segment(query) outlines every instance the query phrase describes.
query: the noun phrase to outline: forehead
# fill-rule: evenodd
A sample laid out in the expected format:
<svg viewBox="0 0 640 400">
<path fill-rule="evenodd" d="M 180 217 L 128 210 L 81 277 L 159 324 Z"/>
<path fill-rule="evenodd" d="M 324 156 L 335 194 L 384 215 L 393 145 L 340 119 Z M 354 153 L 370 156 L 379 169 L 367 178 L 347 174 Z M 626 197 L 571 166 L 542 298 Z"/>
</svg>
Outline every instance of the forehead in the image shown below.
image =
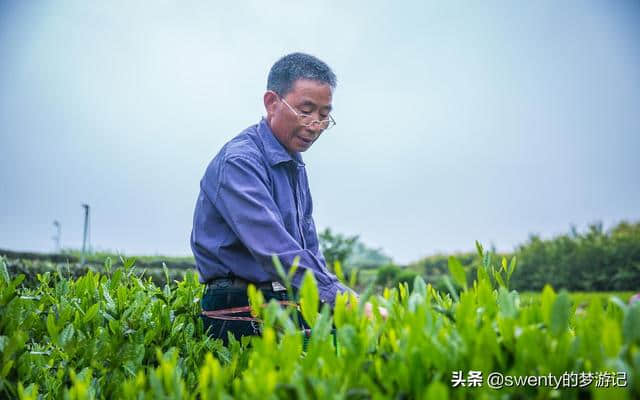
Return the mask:
<svg viewBox="0 0 640 400">
<path fill-rule="evenodd" d="M 320 107 L 327 107 L 331 108 L 332 96 L 332 88 L 327 84 L 313 80 L 299 79 L 294 84 L 290 92 L 285 96 L 286 98 L 299 103 L 310 102 Z"/>
</svg>

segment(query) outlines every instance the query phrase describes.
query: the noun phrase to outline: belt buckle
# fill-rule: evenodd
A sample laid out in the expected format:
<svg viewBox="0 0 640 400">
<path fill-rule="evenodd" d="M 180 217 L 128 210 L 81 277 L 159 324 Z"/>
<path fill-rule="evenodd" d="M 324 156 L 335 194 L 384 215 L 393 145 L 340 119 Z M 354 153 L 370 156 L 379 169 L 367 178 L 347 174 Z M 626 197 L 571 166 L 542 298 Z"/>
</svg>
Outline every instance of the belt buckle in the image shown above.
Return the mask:
<svg viewBox="0 0 640 400">
<path fill-rule="evenodd" d="M 286 289 L 280 282 L 274 281 L 272 282 L 271 283 L 272 289 L 274 292 L 285 291 Z"/>
</svg>

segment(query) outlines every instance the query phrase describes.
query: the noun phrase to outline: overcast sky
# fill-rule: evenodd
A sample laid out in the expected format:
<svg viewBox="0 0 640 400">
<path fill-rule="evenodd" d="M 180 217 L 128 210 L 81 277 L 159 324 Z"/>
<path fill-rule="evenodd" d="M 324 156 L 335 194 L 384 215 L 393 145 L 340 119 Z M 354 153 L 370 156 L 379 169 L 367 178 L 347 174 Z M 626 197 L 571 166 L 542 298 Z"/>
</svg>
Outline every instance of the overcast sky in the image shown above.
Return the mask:
<svg viewBox="0 0 640 400">
<path fill-rule="evenodd" d="M 328 62 L 339 78 L 333 102 L 337 126 L 324 134 L 304 156 L 310 180 L 316 225 L 349 235 L 359 234 L 365 244 L 381 248 L 401 264 L 434 253 L 473 249 L 475 240 L 508 251 L 534 233 L 549 237 L 602 220 L 606 228 L 624 219 L 637 222 L 640 218 L 640 6 L 632 1 L 353 2 L 248 1 L 232 3 L 207 1 L 105 2 L 1 1 L 0 14 L 0 249 L 53 251 L 54 219 L 62 223 L 62 247 L 82 247 L 83 202 L 91 205 L 91 243 L 95 248 L 124 251 L 128 254 L 190 255 L 189 239 L 194 206 L 204 169 L 223 144 L 265 114 L 262 99 L 270 66 L 283 55 L 295 51 L 309 52 Z"/>
</svg>

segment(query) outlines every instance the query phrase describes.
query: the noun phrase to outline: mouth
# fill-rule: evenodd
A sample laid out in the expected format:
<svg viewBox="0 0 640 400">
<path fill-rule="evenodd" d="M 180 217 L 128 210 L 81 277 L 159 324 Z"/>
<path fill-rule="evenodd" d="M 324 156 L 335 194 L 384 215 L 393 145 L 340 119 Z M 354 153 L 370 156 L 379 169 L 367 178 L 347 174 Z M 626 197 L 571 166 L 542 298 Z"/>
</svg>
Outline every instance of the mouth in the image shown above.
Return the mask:
<svg viewBox="0 0 640 400">
<path fill-rule="evenodd" d="M 302 137 L 298 137 L 299 140 L 304 143 L 304 144 L 309 145 L 313 143 L 313 140 L 311 139 L 306 139 Z"/>
</svg>

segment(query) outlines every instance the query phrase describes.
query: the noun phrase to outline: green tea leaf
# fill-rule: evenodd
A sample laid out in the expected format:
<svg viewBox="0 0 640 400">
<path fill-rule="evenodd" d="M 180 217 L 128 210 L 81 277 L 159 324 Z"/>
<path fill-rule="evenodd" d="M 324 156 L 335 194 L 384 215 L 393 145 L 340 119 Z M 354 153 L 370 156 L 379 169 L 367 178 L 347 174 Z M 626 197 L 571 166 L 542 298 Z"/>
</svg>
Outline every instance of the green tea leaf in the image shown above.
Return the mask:
<svg viewBox="0 0 640 400">
<path fill-rule="evenodd" d="M 330 335 L 332 326 L 331 321 L 330 313 L 328 305 L 325 304 L 319 314 L 316 311 L 317 318 L 312 326 L 313 330 L 312 340 L 324 340 Z"/>
<path fill-rule="evenodd" d="M 353 288 L 354 286 L 355 288 L 358 278 L 359 270 L 356 268 L 352 268 L 350 273 L 349 286 Z"/>
<path fill-rule="evenodd" d="M 135 257 L 125 258 L 127 257 L 122 257 L 123 267 L 125 270 L 126 271 L 127 271 L 132 268 L 135 263 L 136 260 Z"/>
<path fill-rule="evenodd" d="M 479 283 L 482 282 L 486 282 L 491 285 L 491 281 L 488 274 L 486 270 L 483 266 L 482 267 L 481 265 L 477 267 L 477 279 Z"/>
<path fill-rule="evenodd" d="M 64 347 L 73 337 L 75 331 L 73 327 L 73 324 L 70 323 L 63 329 L 59 336 L 58 341 L 60 345 Z"/>
<path fill-rule="evenodd" d="M 544 323 L 549 326 L 551 322 L 552 308 L 556 298 L 556 294 L 551 286 L 547 284 L 544 287 L 541 296 L 541 311 Z"/>
<path fill-rule="evenodd" d="M 551 333 L 555 336 L 558 336 L 566 331 L 568 327 L 571 308 L 571 301 L 567 292 L 564 289 L 556 298 L 553 304 L 551 312 L 550 329 Z"/>
<path fill-rule="evenodd" d="M 455 302 L 459 301 L 459 297 L 457 292 L 453 286 L 453 285 L 449 276 L 445 275 L 442 279 L 442 281 L 449 292 L 451 296 Z M 401 289 L 401 295 L 403 294 Z"/>
<path fill-rule="evenodd" d="M 47 317 L 46 324 L 47 331 L 49 335 L 50 338 L 54 341 L 57 339 L 58 329 L 56 325 L 55 318 L 52 312 L 50 312 Z"/>
<path fill-rule="evenodd" d="M 289 271 L 285 277 L 285 280 L 282 282 L 285 286 L 290 287 L 291 285 L 291 279 L 299 267 L 300 256 L 295 256 L 293 260 L 292 264 L 289 269 Z M 293 273 L 290 271 L 293 270 Z"/>
<path fill-rule="evenodd" d="M 83 318 L 83 323 L 87 324 L 88 323 L 93 320 L 93 319 L 97 314 L 99 310 L 99 303 L 96 303 L 90 307 L 87 311 Z"/>
<path fill-rule="evenodd" d="M 506 286 L 500 272 L 500 270 L 495 270 L 492 266 L 492 270 L 493 276 L 496 281 L 500 287 L 506 288 Z"/>
<path fill-rule="evenodd" d="M 480 258 L 482 259 L 484 255 L 483 252 L 483 247 L 476 239 L 475 243 L 477 252 Z"/>
<path fill-rule="evenodd" d="M 339 281 L 340 282 L 344 284 L 345 282 L 345 280 L 340 261 L 339 260 L 335 260 L 334 263 L 334 270 L 335 274 Z"/>
<path fill-rule="evenodd" d="M 479 306 L 483 307 L 487 315 L 492 318 L 495 314 L 497 306 L 495 296 L 488 280 L 483 280 L 478 283 L 476 292 L 477 294 L 477 301 Z"/>
<path fill-rule="evenodd" d="M 299 267 L 299 257 L 296 256 L 292 265 L 287 274 L 287 281 L 290 282 L 292 281 L 295 275 L 295 274 Z"/>
<path fill-rule="evenodd" d="M 0 377 L 5 378 L 9 373 L 14 364 L 14 360 L 8 360 L 5 365 L 3 365 L 1 370 L 0 371 Z"/>
<path fill-rule="evenodd" d="M 517 263 L 517 259 L 514 255 L 511 259 L 508 270 L 507 279 L 509 281 L 516 268 Z"/>
<path fill-rule="evenodd" d="M 261 317 L 262 313 L 262 309 L 264 304 L 264 297 L 262 291 L 257 290 L 253 284 L 248 284 L 248 293 L 249 303 L 251 310 L 251 315 L 254 317 Z"/>
<path fill-rule="evenodd" d="M 309 326 L 314 326 L 316 320 L 318 315 L 319 299 L 318 291 L 315 278 L 313 274 L 310 270 L 307 270 L 303 279 L 303 282 L 300 289 L 301 298 L 300 299 L 300 306 L 303 317 Z"/>
<path fill-rule="evenodd" d="M 462 265 L 458 259 L 451 255 L 448 260 L 448 265 L 450 274 L 452 277 L 455 283 L 462 287 L 466 290 L 467 286 L 466 273 Z"/>
<path fill-rule="evenodd" d="M 621 349 L 622 341 L 622 336 L 619 325 L 616 321 L 609 319 L 605 319 L 602 334 L 602 344 L 606 355 L 610 358 L 617 357 Z"/>
<path fill-rule="evenodd" d="M 177 334 L 181 331 L 184 326 L 184 324 L 185 323 L 181 322 L 174 325 L 173 326 L 171 330 L 171 335 L 173 336 Z"/>
<path fill-rule="evenodd" d="M 339 293 L 336 297 L 335 305 L 334 307 L 333 314 L 335 326 L 338 328 L 342 327 L 345 321 L 345 318 L 347 306 L 347 302 L 349 297 L 349 293 Z"/>
<path fill-rule="evenodd" d="M 413 293 L 415 293 L 419 294 L 422 298 L 422 299 L 426 298 L 427 294 L 427 290 L 425 281 L 424 280 L 421 275 L 417 275 L 414 279 L 413 286 Z"/>
<path fill-rule="evenodd" d="M 163 261 L 162 266 L 163 271 L 165 278 L 165 283 L 166 285 L 170 285 L 171 281 L 170 283 L 169 273 L 168 269 L 165 263 Z"/>
<path fill-rule="evenodd" d="M 116 335 L 120 335 L 121 333 L 121 325 L 118 320 L 112 319 L 114 320 L 109 320 L 109 321 L 108 325 L 110 329 L 112 334 Z"/>
<path fill-rule="evenodd" d="M 286 281 L 286 275 L 283 267 L 278 257 L 274 254 L 272 256 L 272 262 L 275 268 L 278 275 L 283 281 L 283 282 Z"/>
<path fill-rule="evenodd" d="M 485 252 L 483 258 L 483 266 L 488 270 L 491 266 L 491 252 Z"/>
<path fill-rule="evenodd" d="M 107 257 L 104 262 L 104 268 L 106 273 L 110 275 L 112 270 L 112 262 L 111 257 Z"/>
<path fill-rule="evenodd" d="M 10 280 L 10 278 L 5 261 L 3 257 L 0 257 L 0 276 L 6 284 L 9 284 Z"/>
<path fill-rule="evenodd" d="M 102 293 L 106 303 L 106 307 L 108 311 L 116 311 L 116 305 L 110 294 L 106 284 L 103 283 L 101 286 L 102 290 Z"/>
<path fill-rule="evenodd" d="M 631 343 L 640 341 L 640 302 L 636 302 L 629 307 L 624 317 L 623 324 L 623 334 L 625 339 L 625 343 Z"/>
<path fill-rule="evenodd" d="M 518 312 L 516 304 L 515 297 L 513 293 L 509 293 L 505 287 L 500 287 L 497 301 L 500 314 L 506 317 L 512 318 L 516 317 Z"/>
</svg>

